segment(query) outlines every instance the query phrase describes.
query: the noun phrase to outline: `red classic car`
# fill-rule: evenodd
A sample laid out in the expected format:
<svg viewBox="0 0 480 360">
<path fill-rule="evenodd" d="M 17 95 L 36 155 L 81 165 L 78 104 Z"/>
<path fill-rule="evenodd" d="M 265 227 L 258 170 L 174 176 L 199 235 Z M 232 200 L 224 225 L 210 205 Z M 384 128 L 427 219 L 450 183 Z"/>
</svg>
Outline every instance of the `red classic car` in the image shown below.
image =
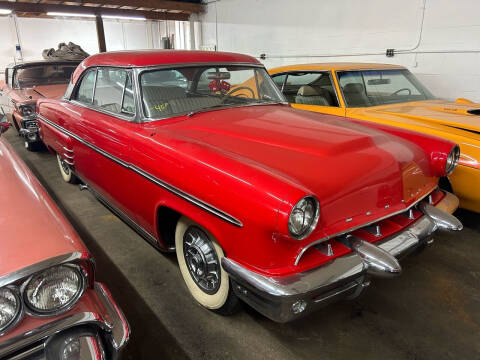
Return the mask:
<svg viewBox="0 0 480 360">
<path fill-rule="evenodd" d="M 181 272 L 189 291 L 202 306 L 226 315 L 237 309 L 240 298 L 271 319 L 281 322 L 292 320 L 336 299 L 356 297 L 368 285 L 370 276 L 392 276 L 400 273 L 401 268 L 396 258 L 431 241 L 430 235 L 437 229 L 461 230 L 462 224 L 450 214 L 459 206 L 457 197 L 437 189 L 438 177 L 453 171 L 458 161 L 458 147 L 451 142 L 398 129 L 371 124 L 367 127 L 332 116 L 310 113 L 290 108 L 261 64 L 254 58 L 240 54 L 186 51 L 129 51 L 94 55 L 83 61 L 74 73 L 65 97 L 61 100 L 43 99 L 37 103 L 40 136 L 49 149 L 56 154 L 62 176 L 68 182 L 80 181 L 107 206 L 159 250 L 176 252 Z"/>
<path fill-rule="evenodd" d="M 94 263 L 91 255 L 61 212 L 35 177 L 6 141 L 0 138 L 0 182 L 2 186 L 0 193 L 0 230 L 1 234 L 0 251 L 0 359 L 44 359 L 55 360 L 96 359 L 115 359 L 129 337 L 129 326 L 105 285 L 95 281 Z M 10 124 L 4 120 L 0 124 L 0 132 L 4 132 Z M 19 227 L 19 219 L 26 216 L 29 220 Z"/>
<path fill-rule="evenodd" d="M 32 151 L 38 149 L 41 143 L 37 133 L 37 122 L 35 116 L 36 99 L 47 97 L 55 98 L 60 97 L 64 94 L 70 79 L 71 75 L 79 63 L 79 61 L 35 61 L 33 62 L 23 62 L 9 65 L 5 70 L 5 78 L 0 85 L 0 106 L 10 122 L 14 125 L 16 129 L 25 139 L 25 147 Z"/>
</svg>

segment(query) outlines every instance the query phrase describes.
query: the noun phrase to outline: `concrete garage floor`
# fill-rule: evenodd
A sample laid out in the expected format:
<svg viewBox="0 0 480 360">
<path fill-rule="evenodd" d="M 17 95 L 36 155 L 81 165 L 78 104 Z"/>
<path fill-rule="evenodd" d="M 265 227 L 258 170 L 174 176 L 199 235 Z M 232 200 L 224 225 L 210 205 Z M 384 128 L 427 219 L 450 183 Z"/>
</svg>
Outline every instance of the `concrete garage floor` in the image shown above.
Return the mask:
<svg viewBox="0 0 480 360">
<path fill-rule="evenodd" d="M 374 280 L 365 295 L 354 302 L 342 302 L 323 309 L 302 320 L 282 325 L 270 321 L 246 306 L 244 311 L 232 317 L 222 317 L 204 310 L 193 301 L 183 283 L 174 254 L 166 255 L 157 252 L 127 226 L 105 208 L 87 191 L 80 192 L 78 186 L 64 183 L 59 174 L 55 157 L 46 152 L 31 153 L 25 150 L 21 140 L 13 128 L 4 135 L 47 189 L 63 210 L 97 260 L 97 278 L 107 284 L 129 320 L 133 332 L 131 340 L 123 354 L 123 359 L 291 359 L 428 359 L 480 359 L 480 215 L 462 211 L 456 212 L 466 227 L 460 234 L 438 234 L 432 248 L 403 260 L 404 273 L 394 280 Z"/>
</svg>

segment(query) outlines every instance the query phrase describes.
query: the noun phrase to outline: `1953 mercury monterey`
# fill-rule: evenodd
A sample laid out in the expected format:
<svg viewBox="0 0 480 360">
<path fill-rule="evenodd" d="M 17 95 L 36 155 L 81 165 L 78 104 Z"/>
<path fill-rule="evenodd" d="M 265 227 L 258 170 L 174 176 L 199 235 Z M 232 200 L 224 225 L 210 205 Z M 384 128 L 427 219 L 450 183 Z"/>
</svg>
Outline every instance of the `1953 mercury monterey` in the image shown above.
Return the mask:
<svg viewBox="0 0 480 360">
<path fill-rule="evenodd" d="M 438 229 L 461 230 L 462 224 L 450 214 L 458 207 L 458 198 L 437 189 L 438 178 L 454 170 L 458 160 L 458 146 L 445 140 L 380 125 L 361 126 L 330 115 L 322 115 L 291 109 L 261 64 L 254 58 L 238 54 L 188 51 L 136 51 L 97 54 L 84 60 L 75 71 L 65 96 L 62 100 L 42 99 L 37 104 L 40 135 L 49 149 L 57 155 L 60 171 L 65 181 L 80 181 L 108 207 L 160 250 L 176 251 L 181 272 L 189 291 L 201 305 L 224 315 L 238 308 L 239 298 L 273 320 L 283 322 L 295 319 L 322 305 L 343 298 L 354 298 L 368 285 L 370 276 L 393 276 L 402 272 L 397 257 L 429 242 L 431 234 Z"/>
<path fill-rule="evenodd" d="M 0 250 L 0 359 L 94 360 L 115 359 L 129 337 L 129 327 L 122 313 L 104 285 L 95 281 L 94 263 L 90 254 L 62 213 L 32 173 L 6 141 L 0 138 L 0 182 L 2 186 L 0 193 L 0 231 L 1 235 Z M 0 122 L 0 134 L 8 128 L 9 124 L 5 119 Z M 23 215 L 28 217 L 27 223 L 18 222 Z"/>
</svg>

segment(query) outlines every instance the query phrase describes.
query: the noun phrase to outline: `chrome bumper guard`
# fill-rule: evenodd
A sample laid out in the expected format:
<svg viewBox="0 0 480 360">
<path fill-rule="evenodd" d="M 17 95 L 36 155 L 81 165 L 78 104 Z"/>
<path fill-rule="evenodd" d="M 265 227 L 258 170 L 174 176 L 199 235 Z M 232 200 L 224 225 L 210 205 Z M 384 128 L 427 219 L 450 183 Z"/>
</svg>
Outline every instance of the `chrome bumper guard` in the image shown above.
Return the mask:
<svg viewBox="0 0 480 360">
<path fill-rule="evenodd" d="M 45 360 L 75 359 L 96 360 L 117 359 L 120 351 L 128 341 L 130 332 L 128 324 L 123 314 L 114 301 L 109 292 L 101 283 L 95 283 L 95 292 L 108 313 L 99 318 L 98 314 L 87 312 L 75 313 L 32 330 L 0 343 L 0 358 L 12 360 L 28 359 Z"/>
<path fill-rule="evenodd" d="M 26 141 L 31 142 L 35 142 L 40 141 L 38 133 L 38 123 L 36 119 L 36 116 L 28 116 L 30 117 L 25 117 L 21 119 L 21 129 L 19 130 L 19 134 L 23 137 L 24 137 Z"/>
<path fill-rule="evenodd" d="M 267 317 L 277 322 L 287 322 L 303 316 L 324 305 L 343 299 L 352 299 L 358 296 L 369 284 L 369 277 L 391 277 L 401 273 L 401 267 L 397 259 L 407 254 L 417 248 L 431 243 L 431 234 L 438 229 L 457 231 L 463 228 L 461 222 L 451 214 L 458 208 L 458 200 L 454 195 L 447 193 L 445 197 L 435 206 L 422 202 L 417 207 L 424 215 L 401 232 L 378 243 L 372 244 L 352 235 L 347 235 L 337 240 L 352 249 L 351 253 L 335 259 L 323 266 L 302 273 L 281 277 L 269 277 L 250 271 L 231 259 L 227 258 L 222 258 L 222 265 L 225 271 L 230 275 L 234 292 L 245 302 Z"/>
</svg>

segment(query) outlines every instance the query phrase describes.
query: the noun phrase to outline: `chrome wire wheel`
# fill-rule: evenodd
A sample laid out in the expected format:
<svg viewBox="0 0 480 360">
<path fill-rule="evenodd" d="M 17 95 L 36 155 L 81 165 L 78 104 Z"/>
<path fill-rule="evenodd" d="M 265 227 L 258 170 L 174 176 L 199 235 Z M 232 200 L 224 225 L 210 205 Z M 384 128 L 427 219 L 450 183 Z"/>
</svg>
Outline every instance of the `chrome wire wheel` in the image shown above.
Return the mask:
<svg viewBox="0 0 480 360">
<path fill-rule="evenodd" d="M 68 164 L 62 159 L 60 161 L 61 168 L 62 166 L 63 171 L 66 175 L 70 175 L 70 168 Z"/>
<path fill-rule="evenodd" d="M 220 263 L 213 244 L 205 232 L 195 226 L 190 226 L 184 234 L 183 241 L 183 252 L 188 271 L 196 285 L 206 294 L 215 294 L 221 286 L 221 272 Z"/>
</svg>

